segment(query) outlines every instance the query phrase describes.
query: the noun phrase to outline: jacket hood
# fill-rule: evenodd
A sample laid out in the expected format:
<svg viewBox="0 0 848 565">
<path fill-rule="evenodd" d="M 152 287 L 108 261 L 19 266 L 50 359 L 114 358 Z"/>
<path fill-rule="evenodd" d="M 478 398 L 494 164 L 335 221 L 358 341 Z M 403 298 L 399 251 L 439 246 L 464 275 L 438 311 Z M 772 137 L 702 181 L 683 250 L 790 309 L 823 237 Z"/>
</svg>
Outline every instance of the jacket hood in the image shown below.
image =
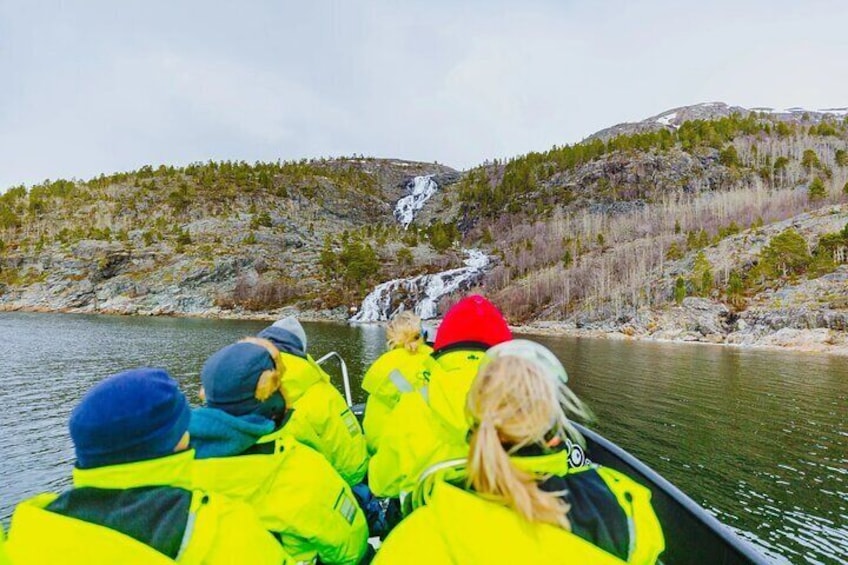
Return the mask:
<svg viewBox="0 0 848 565">
<path fill-rule="evenodd" d="M 282 377 L 282 392 L 289 406 L 293 406 L 306 392 L 312 386 L 320 382 L 331 383 L 330 377 L 308 354 L 304 357 L 283 352 L 280 359 L 285 367 Z"/>
<path fill-rule="evenodd" d="M 195 450 L 197 459 L 232 456 L 241 453 L 256 443 L 261 438 L 274 430 L 275 425 L 272 420 L 255 414 L 250 414 L 242 416 L 234 416 L 220 410 L 209 408 L 199 408 L 192 411 L 189 429 L 192 446 Z"/>
<path fill-rule="evenodd" d="M 280 325 L 280 321 L 266 328 L 259 333 L 258 337 L 266 339 L 270 341 L 282 352 L 289 353 L 301 357 L 305 357 L 306 353 L 306 337 L 300 325 L 295 321 L 297 327 L 288 327 Z M 300 328 L 299 333 L 296 328 Z"/>
</svg>

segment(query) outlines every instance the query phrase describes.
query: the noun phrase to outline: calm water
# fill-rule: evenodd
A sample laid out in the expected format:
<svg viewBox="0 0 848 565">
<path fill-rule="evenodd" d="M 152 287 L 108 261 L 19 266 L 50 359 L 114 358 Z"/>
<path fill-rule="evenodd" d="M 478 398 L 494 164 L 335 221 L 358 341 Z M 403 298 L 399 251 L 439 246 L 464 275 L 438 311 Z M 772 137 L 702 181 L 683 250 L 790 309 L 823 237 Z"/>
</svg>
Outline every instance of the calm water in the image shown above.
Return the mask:
<svg viewBox="0 0 848 565">
<path fill-rule="evenodd" d="M 739 350 L 703 346 L 669 345 L 561 338 L 540 339 L 558 354 L 570 372 L 573 388 L 596 411 L 596 429 L 650 465 L 780 563 L 842 563 L 848 554 L 848 359 L 832 356 Z M 164 366 L 179 380 L 193 402 L 197 402 L 198 372 L 203 360 L 221 346 L 261 330 L 265 323 L 178 319 L 0 313 L 0 517 L 6 526 L 16 500 L 44 491 L 66 488 L 74 458 L 65 422 L 74 403 L 94 383 L 113 372 L 142 365 Z M 384 350 L 383 328 L 306 323 L 313 355 L 336 349 L 344 356 L 354 378 Z"/>
</svg>

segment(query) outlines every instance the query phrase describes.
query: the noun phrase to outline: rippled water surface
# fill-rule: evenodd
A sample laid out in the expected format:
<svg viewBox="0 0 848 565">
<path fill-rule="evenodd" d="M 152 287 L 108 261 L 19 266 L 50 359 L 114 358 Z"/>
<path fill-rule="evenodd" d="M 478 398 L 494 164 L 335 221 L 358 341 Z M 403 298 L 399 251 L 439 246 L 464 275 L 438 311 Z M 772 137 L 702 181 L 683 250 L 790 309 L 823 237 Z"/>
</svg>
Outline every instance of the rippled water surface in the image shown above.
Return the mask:
<svg viewBox="0 0 848 565">
<path fill-rule="evenodd" d="M 599 431 L 647 463 L 780 563 L 844 563 L 848 554 L 848 358 L 833 356 L 695 346 L 545 337 L 542 341 L 557 352 L 570 372 L 572 386 L 595 410 Z M 74 456 L 65 424 L 72 406 L 91 385 L 112 372 L 143 365 L 166 367 L 179 381 L 195 403 L 202 361 L 218 348 L 265 326 L 257 322 L 33 314 L 0 314 L 0 516 L 7 527 L 15 503 L 26 496 L 68 486 Z M 383 351 L 384 335 L 382 327 L 350 327 L 334 324 L 305 324 L 314 356 L 336 349 L 344 356 L 355 379 Z M 355 387 L 355 399 L 362 400 L 360 391 Z"/>
</svg>

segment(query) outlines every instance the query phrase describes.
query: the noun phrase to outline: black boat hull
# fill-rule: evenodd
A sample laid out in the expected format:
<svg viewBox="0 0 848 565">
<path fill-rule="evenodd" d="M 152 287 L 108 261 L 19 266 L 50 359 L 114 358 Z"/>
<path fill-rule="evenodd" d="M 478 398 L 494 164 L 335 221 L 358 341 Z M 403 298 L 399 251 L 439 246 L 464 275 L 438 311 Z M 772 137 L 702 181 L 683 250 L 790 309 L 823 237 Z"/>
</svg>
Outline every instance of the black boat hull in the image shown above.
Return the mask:
<svg viewBox="0 0 848 565">
<path fill-rule="evenodd" d="M 767 564 L 771 562 L 685 494 L 649 467 L 627 452 L 597 433 L 585 427 L 574 424 L 586 439 L 587 457 L 591 461 L 623 472 L 652 491 L 652 504 L 662 525 L 666 543 L 666 550 L 661 559 L 667 565 L 704 564 L 726 565 L 747 564 Z"/>
</svg>

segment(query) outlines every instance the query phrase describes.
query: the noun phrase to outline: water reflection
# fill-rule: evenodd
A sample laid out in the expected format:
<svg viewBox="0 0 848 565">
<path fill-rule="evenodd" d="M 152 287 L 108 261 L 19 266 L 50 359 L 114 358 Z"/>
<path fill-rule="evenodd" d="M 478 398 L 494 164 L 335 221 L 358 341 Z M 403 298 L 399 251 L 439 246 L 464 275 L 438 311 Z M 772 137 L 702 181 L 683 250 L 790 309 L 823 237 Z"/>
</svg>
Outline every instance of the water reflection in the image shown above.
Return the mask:
<svg viewBox="0 0 848 565">
<path fill-rule="evenodd" d="M 596 428 L 657 470 L 732 527 L 782 562 L 841 562 L 848 551 L 848 363 L 840 357 L 711 347 L 561 338 L 539 338 L 558 354 L 568 369 L 574 390 L 590 404 L 597 416 Z M 215 350 L 243 336 L 254 334 L 267 325 L 261 322 L 28 314 L 0 314 L 0 450 L 0 516 L 6 523 L 16 501 L 39 492 L 66 488 L 74 457 L 67 431 L 68 412 L 89 387 L 110 373 L 143 365 L 164 367 L 178 379 L 192 401 L 196 404 L 201 363 Z M 345 358 L 355 380 L 384 349 L 385 335 L 382 327 L 305 323 L 310 349 L 316 356 L 335 349 Z M 354 398 L 363 400 L 358 384 L 354 385 Z"/>
</svg>

